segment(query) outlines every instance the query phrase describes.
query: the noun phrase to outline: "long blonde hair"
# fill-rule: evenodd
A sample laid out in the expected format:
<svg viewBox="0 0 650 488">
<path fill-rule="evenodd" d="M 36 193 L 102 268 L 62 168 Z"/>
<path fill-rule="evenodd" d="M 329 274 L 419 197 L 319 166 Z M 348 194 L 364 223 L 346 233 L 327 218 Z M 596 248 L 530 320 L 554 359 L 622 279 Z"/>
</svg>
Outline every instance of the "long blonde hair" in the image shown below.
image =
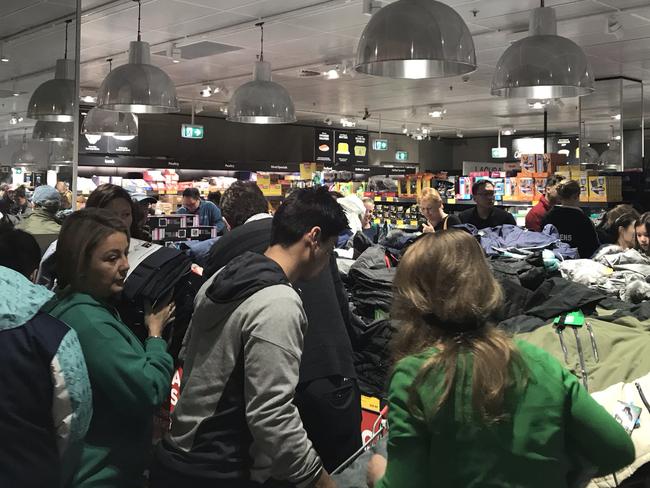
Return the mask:
<svg viewBox="0 0 650 488">
<path fill-rule="evenodd" d="M 425 235 L 409 248 L 399 265 L 394 283 L 392 318 L 399 322 L 399 329 L 393 343 L 394 360 L 398 361 L 406 356 L 420 353 L 435 346 L 440 350 L 424 363 L 411 387 L 409 406 L 416 416 L 425 417 L 424 407 L 418 403 L 416 392 L 433 370 L 441 369 L 445 372 L 440 398 L 428 413 L 435 414 L 448 400 L 453 389 L 458 368 L 464 367 L 464 361 L 459 361 L 461 352 L 469 352 L 473 358 L 472 381 L 472 404 L 474 413 L 487 423 L 503 419 L 505 395 L 510 386 L 525 382 L 525 365 L 512 340 L 494 326 L 503 305 L 503 292 L 489 269 L 481 248 L 473 237 L 461 230 L 450 231 Z"/>
</svg>

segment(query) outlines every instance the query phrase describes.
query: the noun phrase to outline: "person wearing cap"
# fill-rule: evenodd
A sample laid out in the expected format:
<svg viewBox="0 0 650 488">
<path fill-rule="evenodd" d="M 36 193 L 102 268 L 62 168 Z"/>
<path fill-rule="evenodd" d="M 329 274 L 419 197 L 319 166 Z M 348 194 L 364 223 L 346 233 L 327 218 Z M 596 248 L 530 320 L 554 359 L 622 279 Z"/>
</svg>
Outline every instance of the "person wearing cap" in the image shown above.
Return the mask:
<svg viewBox="0 0 650 488">
<path fill-rule="evenodd" d="M 41 185 L 35 189 L 32 199 L 34 210 L 17 224 L 16 228 L 34 235 L 58 235 L 60 231 L 61 227 L 55 216 L 59 209 L 61 204 L 61 198 L 59 192 L 54 188 L 48 185 Z"/>
</svg>

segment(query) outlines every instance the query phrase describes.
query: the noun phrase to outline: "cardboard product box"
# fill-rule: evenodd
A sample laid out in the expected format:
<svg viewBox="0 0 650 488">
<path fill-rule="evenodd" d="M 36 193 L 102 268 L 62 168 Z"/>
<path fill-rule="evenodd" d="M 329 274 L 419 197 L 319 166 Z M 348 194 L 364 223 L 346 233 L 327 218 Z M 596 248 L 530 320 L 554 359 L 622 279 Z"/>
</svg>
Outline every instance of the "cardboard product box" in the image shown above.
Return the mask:
<svg viewBox="0 0 650 488">
<path fill-rule="evenodd" d="M 535 177 L 535 186 L 536 196 L 535 200 L 539 200 L 545 193 L 546 186 L 548 179 L 548 177 Z"/>
<path fill-rule="evenodd" d="M 536 155 L 521 155 L 520 160 L 521 172 L 522 176 L 531 175 L 536 172 Z"/>
<path fill-rule="evenodd" d="M 588 174 L 585 172 L 581 172 L 576 180 L 579 183 L 581 191 L 580 198 L 580 202 L 590 202 L 589 195 L 589 187 Z"/>
<path fill-rule="evenodd" d="M 517 199 L 520 201 L 530 201 L 532 202 L 535 198 L 535 179 L 531 177 L 522 176 L 517 178 Z"/>
<path fill-rule="evenodd" d="M 503 201 L 517 201 L 517 178 L 513 177 L 506 177 L 504 181 L 504 192 Z"/>
<path fill-rule="evenodd" d="M 591 202 L 620 202 L 622 199 L 622 178 L 619 176 L 588 176 L 589 200 Z"/>
<path fill-rule="evenodd" d="M 472 177 L 461 176 L 458 180 L 458 199 L 464 200 L 468 200 L 472 199 L 471 191 L 472 183 Z"/>
</svg>

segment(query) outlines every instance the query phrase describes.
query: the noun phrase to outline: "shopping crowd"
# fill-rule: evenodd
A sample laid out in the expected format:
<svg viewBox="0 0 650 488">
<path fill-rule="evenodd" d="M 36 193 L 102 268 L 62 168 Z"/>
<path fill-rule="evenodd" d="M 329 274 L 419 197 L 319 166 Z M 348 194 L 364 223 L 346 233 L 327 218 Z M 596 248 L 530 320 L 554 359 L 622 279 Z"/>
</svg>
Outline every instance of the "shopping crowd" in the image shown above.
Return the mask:
<svg viewBox="0 0 650 488">
<path fill-rule="evenodd" d="M 325 187 L 294 190 L 271 216 L 268 203 L 255 183 L 236 182 L 213 202 L 203 201 L 194 190 L 183 193 L 183 213 L 192 213 L 224 234 L 210 247 L 178 352 L 172 351 L 170 331 L 182 315 L 179 295 L 170 287 L 156 299 L 142 298 L 142 324 L 122 313 L 134 256 L 152 246 L 146 226 L 149 202 L 113 185 L 101 185 L 88 198 L 83 209 L 61 216 L 59 212 L 70 200 L 67 188 L 37 187 L 29 203 L 24 190 L 4 191 L 0 235 L 0 365 L 3 370 L 0 403 L 0 486 L 147 487 L 336 487 L 332 472 L 361 447 L 360 390 L 351 337 L 351 308 L 334 249 L 360 238 L 376 244 L 382 230 L 372 223 L 373 201 L 336 199 Z M 388 388 L 389 424 L 387 456 L 373 456 L 368 466 L 368 485 L 386 487 L 569 487 L 617 471 L 635 461 L 635 448 L 628 433 L 590 394 L 575 375 L 543 349 L 508 335 L 497 327 L 506 297 L 472 231 L 516 224 L 511 215 L 495 206 L 494 185 L 482 180 L 472 188 L 477 206 L 458 215 L 446 214 L 441 196 L 433 188 L 424 191 L 418 202 L 423 219 L 421 236 L 410 241 L 381 297 L 389 296 L 390 318 L 396 331 L 392 338 Z M 649 253 L 648 214 L 639 215 L 631 206 L 615 207 L 596 228 L 579 207 L 577 182 L 550 179 L 543 200 L 530 212 L 525 226 L 537 233 L 552 225 L 561 239 L 585 258 L 602 251 L 603 245 Z M 156 436 L 154 419 L 170 409 L 170 387 L 176 370 L 181 384 L 168 427 Z M 371 273 L 355 273 L 367 281 Z"/>
</svg>

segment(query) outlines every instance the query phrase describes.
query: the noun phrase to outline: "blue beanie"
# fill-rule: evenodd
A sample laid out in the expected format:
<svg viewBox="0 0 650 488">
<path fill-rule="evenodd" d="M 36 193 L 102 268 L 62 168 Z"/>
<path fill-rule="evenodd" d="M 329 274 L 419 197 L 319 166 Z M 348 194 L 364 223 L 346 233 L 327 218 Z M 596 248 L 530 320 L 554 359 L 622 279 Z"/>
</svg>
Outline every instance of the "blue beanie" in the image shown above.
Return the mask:
<svg viewBox="0 0 650 488">
<path fill-rule="evenodd" d="M 61 202 L 61 198 L 59 193 L 56 189 L 51 186 L 47 185 L 41 185 L 36 188 L 33 194 L 32 201 L 35 205 L 38 205 L 44 207 L 60 206 Z"/>
</svg>

